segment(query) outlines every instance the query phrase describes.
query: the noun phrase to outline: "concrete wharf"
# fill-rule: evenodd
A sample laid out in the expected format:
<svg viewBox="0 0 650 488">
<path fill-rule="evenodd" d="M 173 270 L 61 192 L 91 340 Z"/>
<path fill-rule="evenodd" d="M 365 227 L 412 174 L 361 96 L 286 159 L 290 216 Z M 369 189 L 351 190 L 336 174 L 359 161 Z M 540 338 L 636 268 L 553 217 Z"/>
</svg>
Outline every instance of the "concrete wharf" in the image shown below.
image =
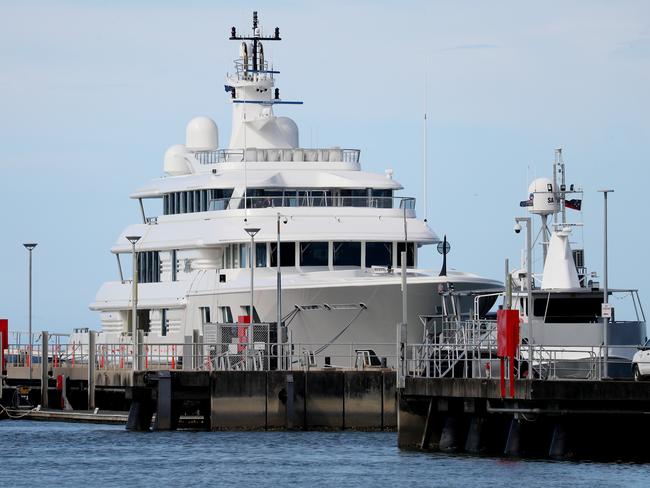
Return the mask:
<svg viewBox="0 0 650 488">
<path fill-rule="evenodd" d="M 449 344 L 408 344 L 398 339 L 398 370 L 394 370 L 361 362 L 355 368 L 313 367 L 307 362 L 294 369 L 210 370 L 196 353 L 199 344 L 190 344 L 181 360 L 171 365 L 151 361 L 145 370 L 133 371 L 133 362 L 122 358 L 111 362 L 94 354 L 103 349 L 88 349 L 75 360 L 38 362 L 30 365 L 16 361 L 8 365 L 3 381 L 1 405 L 28 409 L 41 405 L 40 412 L 33 411 L 24 417 L 51 420 L 124 422 L 130 430 L 172 430 L 186 427 L 209 430 L 285 429 L 290 430 L 397 430 L 399 448 L 520 457 L 539 457 L 561 459 L 648 460 L 650 453 L 642 444 L 650 435 L 650 383 L 603 378 L 601 354 L 593 354 L 583 379 L 565 379 L 561 375 L 574 372 L 561 363 L 539 358 L 534 351 L 525 355 L 508 381 L 512 380 L 513 394 L 505 394 L 497 377 L 500 373 L 497 359 L 486 354 L 483 338 L 471 347 L 471 341 L 449 350 Z M 528 378 L 527 361 L 536 365 L 533 376 Z M 74 412 L 54 412 L 65 407 Z M 47 351 L 47 333 L 42 350 Z"/>
<path fill-rule="evenodd" d="M 561 459 L 633 460 L 650 461 L 650 453 L 646 448 L 645 441 L 650 435 L 650 383 L 606 380 L 601 381 L 520 379 L 515 380 L 515 393 L 512 398 L 502 397 L 498 380 L 492 379 L 406 377 L 404 387 L 399 391 L 398 442 L 399 447 L 447 452 Z"/>
</svg>

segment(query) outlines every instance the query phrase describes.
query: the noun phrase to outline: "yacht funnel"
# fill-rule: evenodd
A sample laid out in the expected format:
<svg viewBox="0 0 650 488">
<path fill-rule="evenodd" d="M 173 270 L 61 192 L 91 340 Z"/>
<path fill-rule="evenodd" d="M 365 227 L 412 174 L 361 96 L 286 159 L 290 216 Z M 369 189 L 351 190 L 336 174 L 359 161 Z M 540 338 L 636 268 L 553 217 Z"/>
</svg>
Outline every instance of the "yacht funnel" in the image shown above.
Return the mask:
<svg viewBox="0 0 650 488">
<path fill-rule="evenodd" d="M 579 280 L 575 264 L 569 243 L 570 228 L 566 228 L 560 231 L 556 231 L 552 234 L 545 263 L 541 288 L 546 290 L 555 289 L 573 289 L 580 288 Z"/>
</svg>

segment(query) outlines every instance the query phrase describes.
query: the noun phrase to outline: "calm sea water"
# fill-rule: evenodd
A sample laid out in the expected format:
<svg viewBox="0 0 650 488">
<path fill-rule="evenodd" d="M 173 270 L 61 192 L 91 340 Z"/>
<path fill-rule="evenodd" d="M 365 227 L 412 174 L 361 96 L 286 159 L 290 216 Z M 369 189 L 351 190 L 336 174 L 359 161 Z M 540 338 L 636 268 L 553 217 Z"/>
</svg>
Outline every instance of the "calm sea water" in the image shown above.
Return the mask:
<svg viewBox="0 0 650 488">
<path fill-rule="evenodd" d="M 545 487 L 650 486 L 650 465 L 520 461 L 402 451 L 396 448 L 396 433 L 320 432 L 203 432 L 131 433 L 118 426 L 4 420 L 0 422 L 0 437 L 3 447 L 0 459 L 0 487 L 37 486 L 83 487 L 104 486 L 180 487 L 185 486 L 269 486 L 423 487 L 428 486 L 455 487 L 496 486 Z"/>
</svg>

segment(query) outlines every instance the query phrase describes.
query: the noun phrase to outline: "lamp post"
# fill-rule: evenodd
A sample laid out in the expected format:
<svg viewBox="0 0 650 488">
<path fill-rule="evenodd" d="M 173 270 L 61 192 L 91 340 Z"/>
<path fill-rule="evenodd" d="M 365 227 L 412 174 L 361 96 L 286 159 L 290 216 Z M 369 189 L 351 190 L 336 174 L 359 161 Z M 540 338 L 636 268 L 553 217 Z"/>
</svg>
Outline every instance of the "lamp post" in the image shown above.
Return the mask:
<svg viewBox="0 0 650 488">
<path fill-rule="evenodd" d="M 138 297 L 137 292 L 138 279 L 137 266 L 137 261 L 136 244 L 141 238 L 141 236 L 126 236 L 126 239 L 132 244 L 132 264 L 133 268 L 132 273 L 132 323 L 131 328 L 134 354 L 133 367 L 134 371 L 140 370 L 140 356 L 138 352 L 139 343 L 138 345 L 137 312 L 137 301 Z"/>
<path fill-rule="evenodd" d="M 32 252 L 37 245 L 37 243 L 23 243 L 24 247 L 28 250 L 29 254 L 28 295 L 28 355 L 29 377 L 30 381 L 32 378 L 32 358 L 33 350 L 32 327 Z"/>
<path fill-rule="evenodd" d="M 281 253 L 280 249 L 281 241 L 281 223 L 286 224 L 288 221 L 286 217 L 283 217 L 278 211 L 277 216 L 277 232 L 276 255 L 277 282 L 276 285 L 276 306 L 277 312 L 276 325 L 277 369 L 281 369 L 282 352 L 281 347 L 282 340 L 281 338 L 282 316 L 282 295 L 281 288 L 282 284 L 281 273 Z"/>
<path fill-rule="evenodd" d="M 532 342 L 533 338 L 532 321 L 533 312 L 532 295 L 532 240 L 531 217 L 518 217 L 514 219 L 516 223 L 515 231 L 518 233 L 520 230 L 519 224 L 523 222 L 526 226 L 526 263 L 527 267 L 526 276 L 527 298 L 527 307 L 528 335 L 529 354 L 528 369 L 528 379 L 533 380 L 533 370 L 532 365 L 533 357 Z"/>
<path fill-rule="evenodd" d="M 253 331 L 253 321 L 254 299 L 254 269 L 255 265 L 254 260 L 254 246 L 255 248 L 254 236 L 261 230 L 258 228 L 244 228 L 245 232 L 250 236 L 251 242 L 249 252 L 250 280 L 250 298 L 249 321 L 249 331 L 248 344 L 250 359 L 250 366 L 252 371 L 253 361 L 253 350 L 254 346 Z"/>
<path fill-rule="evenodd" d="M 604 201 L 604 247 L 603 294 L 603 305 L 608 305 L 608 194 L 615 191 L 612 189 L 604 189 L 598 191 L 603 193 Z M 608 378 L 608 328 L 609 318 L 608 314 L 602 313 L 603 317 L 603 378 Z"/>
</svg>

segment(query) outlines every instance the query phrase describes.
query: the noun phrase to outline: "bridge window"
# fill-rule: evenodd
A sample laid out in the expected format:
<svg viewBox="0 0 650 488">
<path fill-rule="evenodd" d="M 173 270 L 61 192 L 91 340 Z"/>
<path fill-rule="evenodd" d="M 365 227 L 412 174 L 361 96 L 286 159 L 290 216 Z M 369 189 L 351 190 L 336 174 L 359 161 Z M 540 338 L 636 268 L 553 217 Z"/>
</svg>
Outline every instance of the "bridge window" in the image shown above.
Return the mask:
<svg viewBox="0 0 650 488">
<path fill-rule="evenodd" d="M 172 215 L 176 214 L 202 212 L 214 210 L 222 210 L 227 208 L 229 200 L 233 192 L 233 189 L 205 189 L 203 190 L 197 190 L 171 193 L 163 195 L 163 211 L 164 215 Z"/>
<path fill-rule="evenodd" d="M 414 263 L 415 249 L 415 243 L 408 243 L 407 250 L 407 258 L 406 267 L 412 267 L 416 264 Z M 401 253 L 404 252 L 405 246 L 404 242 L 397 242 L 397 267 L 401 267 Z"/>
<path fill-rule="evenodd" d="M 361 242 L 334 242 L 333 251 L 333 266 L 361 266 Z"/>
<path fill-rule="evenodd" d="M 201 307 L 199 308 L 201 315 L 203 325 L 204 324 L 212 323 L 211 322 L 211 313 L 210 307 Z"/>
<path fill-rule="evenodd" d="M 295 243 L 291 242 L 281 242 L 280 247 L 280 263 L 281 267 L 291 267 L 295 266 Z M 270 267 L 277 267 L 277 243 L 271 243 L 270 248 Z"/>
<path fill-rule="evenodd" d="M 247 267 L 249 250 L 249 244 L 243 244 L 239 245 L 239 264 L 241 268 L 245 268 Z"/>
<path fill-rule="evenodd" d="M 255 248 L 256 248 L 255 253 L 256 253 L 255 260 L 255 267 L 266 267 L 267 263 L 267 247 L 266 243 L 256 243 Z"/>
<path fill-rule="evenodd" d="M 340 193 L 341 197 L 344 197 L 341 200 L 341 206 L 348 207 L 364 207 L 368 206 L 368 191 L 365 189 L 361 189 L 357 190 L 341 190 Z"/>
<path fill-rule="evenodd" d="M 144 252 L 138 252 L 138 281 L 141 283 L 149 283 L 160 282 L 160 257 L 158 251 L 148 251 Z"/>
<path fill-rule="evenodd" d="M 260 318 L 255 307 L 253 307 L 253 315 L 252 322 L 255 323 L 261 323 Z M 251 306 L 247 305 L 241 307 L 245 315 L 250 316 L 250 307 Z"/>
<path fill-rule="evenodd" d="M 300 245 L 300 266 L 328 266 L 328 242 L 302 242 Z"/>
<path fill-rule="evenodd" d="M 228 306 L 223 306 L 219 307 L 221 314 L 221 319 L 222 323 L 232 323 L 234 322 L 232 312 L 230 307 Z"/>
<path fill-rule="evenodd" d="M 562 323 L 566 322 L 581 323 L 597 323 L 600 319 L 601 311 L 601 307 L 603 300 L 603 296 L 588 296 L 583 298 L 569 297 L 546 297 L 534 299 L 533 310 L 535 317 L 545 317 L 545 323 Z"/>
<path fill-rule="evenodd" d="M 171 253 L 171 261 L 170 265 L 171 269 L 171 281 L 177 281 L 178 266 L 177 251 L 178 250 L 172 250 Z"/>
<path fill-rule="evenodd" d="M 385 266 L 392 267 L 392 242 L 366 242 L 366 250 L 365 267 L 378 266 Z"/>
<path fill-rule="evenodd" d="M 168 328 L 168 326 L 167 309 L 161 309 L 161 336 L 167 336 Z"/>
<path fill-rule="evenodd" d="M 371 189 L 371 206 L 377 208 L 393 208 L 393 201 L 392 197 L 393 195 L 393 191 L 389 189 Z"/>
</svg>

